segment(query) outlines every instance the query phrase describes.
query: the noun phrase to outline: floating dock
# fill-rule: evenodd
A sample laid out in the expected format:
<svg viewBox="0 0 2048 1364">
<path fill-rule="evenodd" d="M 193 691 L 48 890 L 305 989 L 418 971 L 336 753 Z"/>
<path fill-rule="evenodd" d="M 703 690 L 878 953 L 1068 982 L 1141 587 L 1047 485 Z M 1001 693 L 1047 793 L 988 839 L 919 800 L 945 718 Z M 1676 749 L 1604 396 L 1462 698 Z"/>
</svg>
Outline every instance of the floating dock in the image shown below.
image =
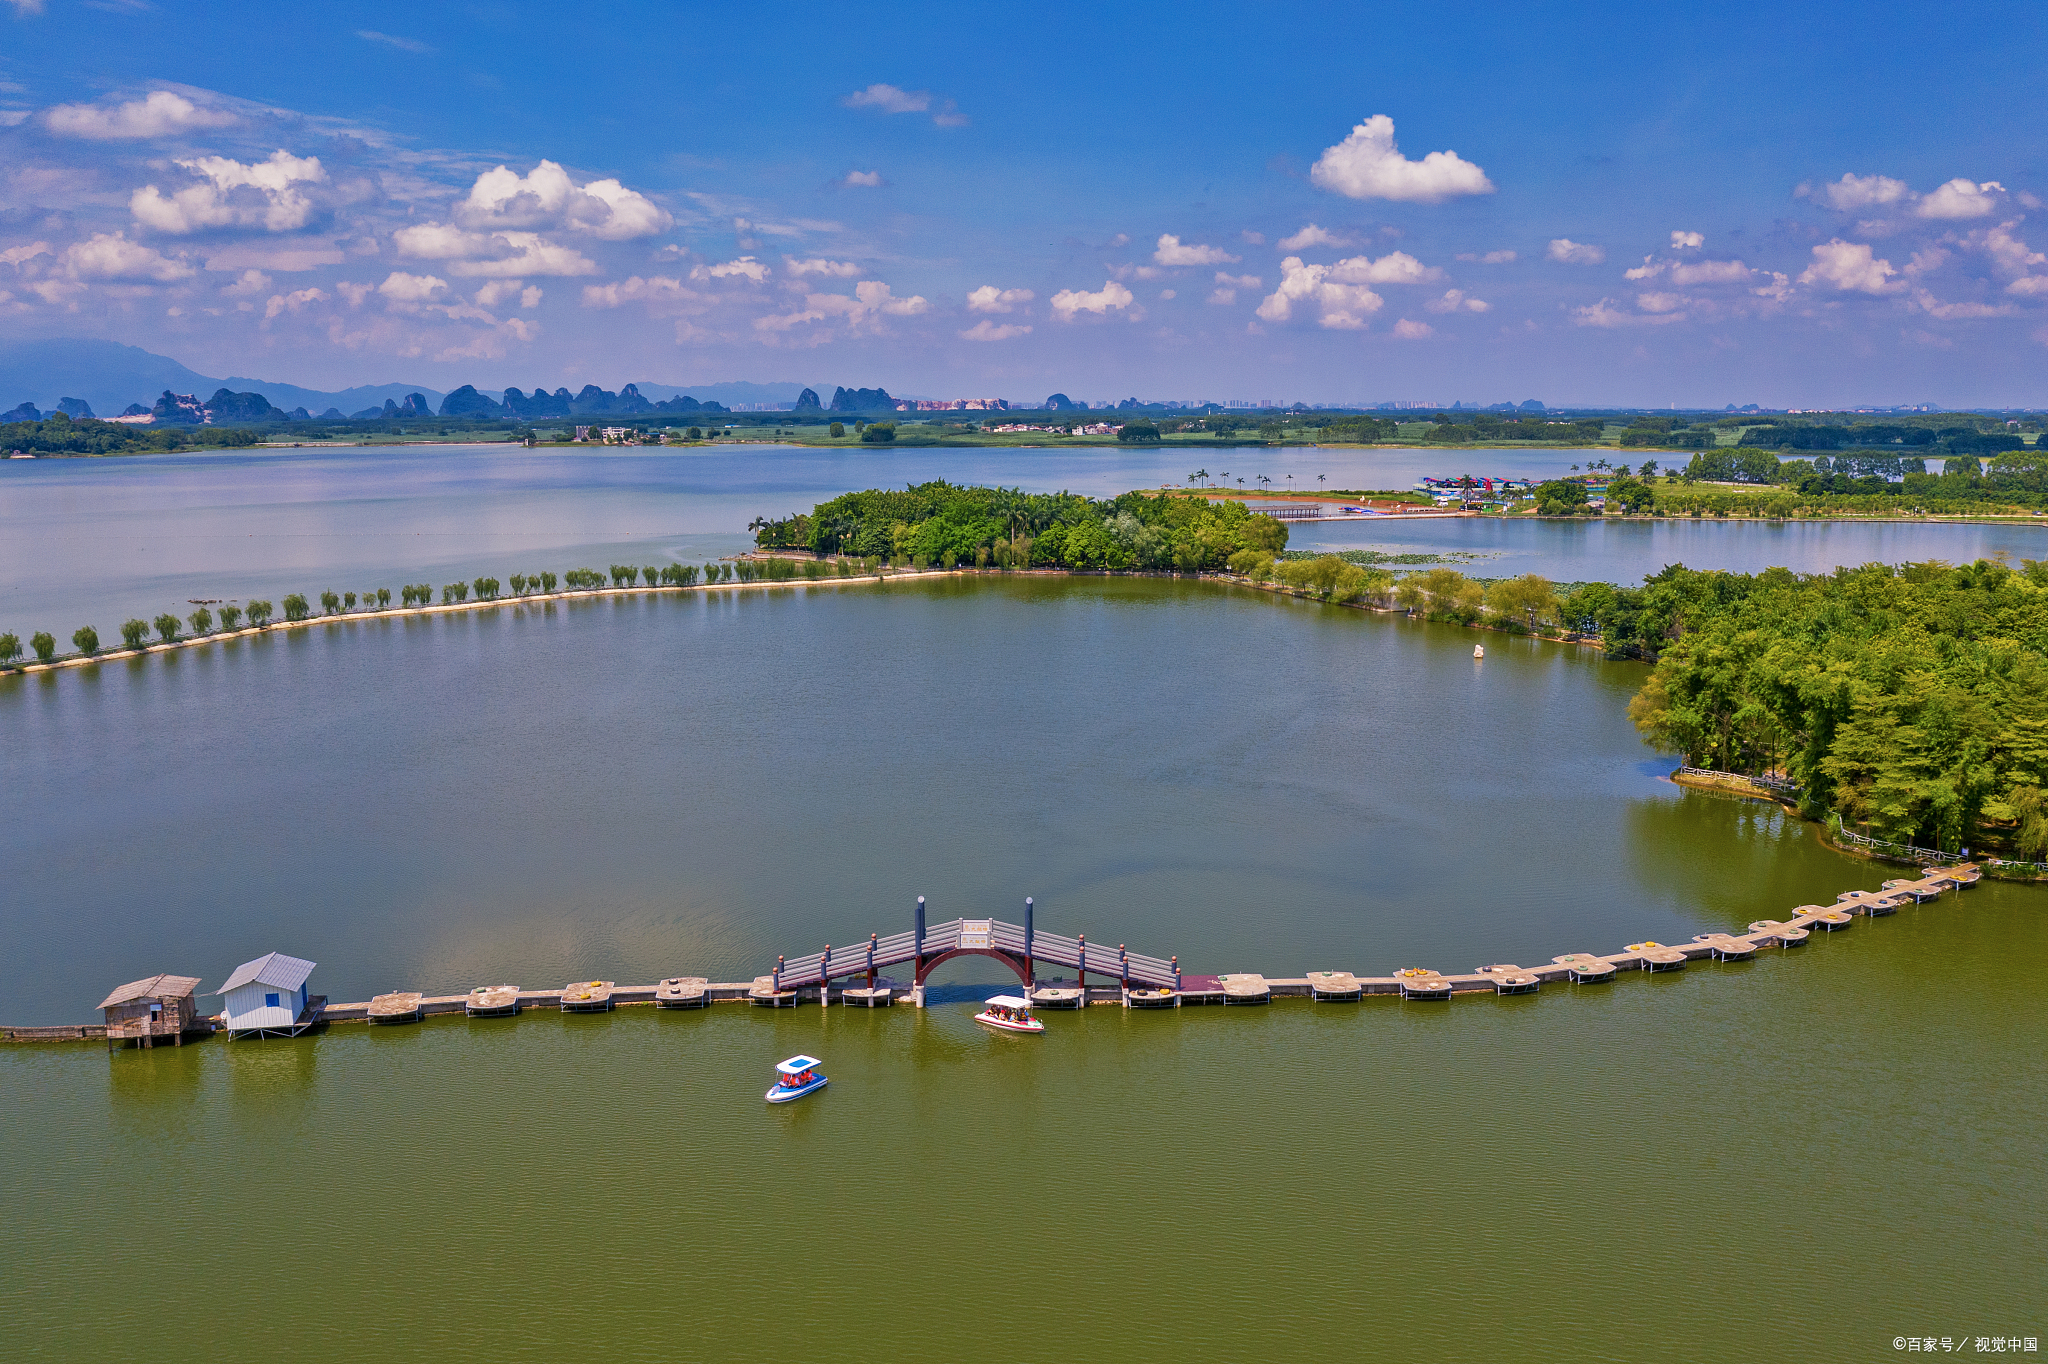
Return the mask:
<svg viewBox="0 0 2048 1364">
<path fill-rule="evenodd" d="M 1845 892 L 1832 907 L 1801 905 L 1787 918 L 1753 920 L 1742 934 L 1706 932 L 1681 945 L 1635 942 L 1619 953 L 1567 952 L 1536 968 L 1501 962 L 1458 975 L 1418 966 L 1380 977 L 1328 970 L 1272 979 L 1258 973 L 1182 974 L 1177 958 L 1161 959 L 1032 931 L 1029 906 L 1023 927 L 992 920 L 956 920 L 926 931 L 921 921 L 913 932 L 799 959 L 779 959 L 775 970 L 748 982 L 714 982 L 705 977 L 676 976 L 654 985 L 621 987 L 604 980 L 575 983 L 558 990 L 525 991 L 514 985 L 479 986 L 464 994 L 438 996 L 397 990 L 364 1002 L 333 1004 L 319 998 L 310 1012 L 318 1023 L 395 1023 L 460 1012 L 474 1018 L 511 1017 L 531 1008 L 569 1013 L 606 1011 L 623 1004 L 692 1009 L 720 1001 L 786 1009 L 809 1003 L 875 1008 L 906 997 L 922 1008 L 924 975 L 939 962 L 963 954 L 996 957 L 1024 977 L 1039 958 L 1078 967 L 1074 979 L 1039 980 L 1031 973 L 1030 998 L 1038 1009 L 1075 1009 L 1100 1004 L 1133 1008 L 1212 1004 L 1264 1004 L 1279 996 L 1344 1002 L 1378 995 L 1434 1003 L 1464 994 L 1531 994 L 1550 981 L 1594 986 L 1614 981 L 1619 971 L 1669 972 L 1701 958 L 1727 963 L 1751 961 L 1760 950 L 1801 947 L 1812 931 L 1839 932 L 1853 925 L 1857 916 L 1879 917 L 1979 883 L 1981 869 L 1964 863 L 1910 881 L 1890 880 L 1878 891 Z M 105 1023 L 0 1028 L 0 1038 L 11 1041 L 108 1040 Z M 873 974 L 881 965 L 914 961 L 917 983 L 909 988 Z M 1087 971 L 1115 980 L 1115 987 L 1088 985 Z M 833 984 L 849 976 L 865 983 Z"/>
</svg>

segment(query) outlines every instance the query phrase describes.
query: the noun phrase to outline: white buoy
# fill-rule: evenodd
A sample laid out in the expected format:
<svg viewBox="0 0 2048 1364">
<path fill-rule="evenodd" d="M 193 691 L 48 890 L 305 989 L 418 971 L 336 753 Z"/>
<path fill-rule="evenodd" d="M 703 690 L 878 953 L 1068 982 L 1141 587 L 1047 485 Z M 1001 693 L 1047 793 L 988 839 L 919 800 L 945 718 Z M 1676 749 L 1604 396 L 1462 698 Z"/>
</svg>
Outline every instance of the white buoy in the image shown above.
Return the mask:
<svg viewBox="0 0 2048 1364">
<path fill-rule="evenodd" d="M 1474 660 L 1480 660 L 1485 657 L 1485 653 L 1483 645 L 1475 645 L 1473 653 Z"/>
</svg>

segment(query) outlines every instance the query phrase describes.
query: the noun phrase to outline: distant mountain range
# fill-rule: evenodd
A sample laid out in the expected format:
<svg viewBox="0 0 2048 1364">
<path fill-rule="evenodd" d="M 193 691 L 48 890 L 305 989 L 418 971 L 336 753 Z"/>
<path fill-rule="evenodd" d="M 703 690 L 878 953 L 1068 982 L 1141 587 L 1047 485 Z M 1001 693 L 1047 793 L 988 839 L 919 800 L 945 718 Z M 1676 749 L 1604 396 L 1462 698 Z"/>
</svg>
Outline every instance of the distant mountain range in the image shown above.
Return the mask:
<svg viewBox="0 0 2048 1364">
<path fill-rule="evenodd" d="M 75 339 L 0 342 L 0 411 L 24 403 L 45 412 L 58 410 L 64 399 L 80 400 L 101 418 L 119 414 L 133 404 L 149 410 L 166 390 L 178 395 L 196 395 L 202 403 L 219 389 L 258 395 L 283 412 L 302 407 L 316 416 L 331 408 L 350 414 L 391 403 L 403 407 L 411 394 L 422 394 L 434 412 L 440 409 L 446 392 L 423 384 L 392 383 L 356 386 L 336 391 L 317 390 L 288 383 L 236 376 L 210 378 L 172 359 L 110 340 Z M 687 386 L 642 382 L 632 386 L 653 405 L 686 397 L 731 408 L 793 404 L 807 386 L 800 383 L 760 383 L 739 381 Z M 504 389 L 482 389 L 480 395 L 502 403 Z"/>
</svg>

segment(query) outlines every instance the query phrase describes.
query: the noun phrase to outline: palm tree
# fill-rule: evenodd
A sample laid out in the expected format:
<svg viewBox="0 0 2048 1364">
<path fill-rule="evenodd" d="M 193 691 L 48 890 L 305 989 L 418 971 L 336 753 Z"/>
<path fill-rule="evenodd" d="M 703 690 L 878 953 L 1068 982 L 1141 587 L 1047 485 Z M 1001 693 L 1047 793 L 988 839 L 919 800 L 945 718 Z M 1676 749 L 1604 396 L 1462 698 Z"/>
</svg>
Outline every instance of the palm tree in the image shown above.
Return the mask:
<svg viewBox="0 0 2048 1364">
<path fill-rule="evenodd" d="M 1194 478 L 1198 483 L 1209 479 L 1209 472 L 1204 468 L 1196 471 Z"/>
<path fill-rule="evenodd" d="M 1327 475 L 1319 473 L 1318 478 L 1319 489 L 1324 485 Z"/>
<path fill-rule="evenodd" d="M 1243 476 L 1239 476 L 1236 480 L 1241 490 L 1242 490 L 1246 481 Z"/>
</svg>

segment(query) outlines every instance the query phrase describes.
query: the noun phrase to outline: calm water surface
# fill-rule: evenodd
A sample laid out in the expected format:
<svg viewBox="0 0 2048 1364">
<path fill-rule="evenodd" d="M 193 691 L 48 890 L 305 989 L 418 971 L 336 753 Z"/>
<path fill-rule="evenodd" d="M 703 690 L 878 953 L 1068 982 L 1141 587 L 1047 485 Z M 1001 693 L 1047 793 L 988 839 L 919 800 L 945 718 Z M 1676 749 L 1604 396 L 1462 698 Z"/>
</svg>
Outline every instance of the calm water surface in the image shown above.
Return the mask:
<svg viewBox="0 0 2048 1364">
<path fill-rule="evenodd" d="M 747 1358 L 798 1313 L 818 1347 L 862 1358 L 1121 1357 L 1146 1341 L 1244 1359 L 1314 1336 L 1397 1337 L 1448 1359 L 1868 1359 L 1902 1335 L 2042 1335 L 2045 1014 L 2024 971 L 2048 950 L 2039 890 L 1991 885 L 1760 960 L 1514 999 L 1053 1016 L 1043 1039 L 985 1035 L 967 1016 L 993 964 L 951 963 L 933 1010 L 536 1016 L 117 1055 L 86 1046 L 0 1047 L 0 1317 L 23 1358 L 221 1353 L 225 1322 L 278 1321 L 327 1354 Z M 2 683 L 0 1018 L 79 1020 L 112 984 L 160 970 L 206 978 L 273 947 L 320 961 L 314 988 L 342 999 L 388 989 L 757 973 L 781 953 L 905 927 L 917 893 L 936 914 L 1009 914 L 1034 894 L 1043 926 L 1180 956 L 1189 970 L 1460 969 L 1739 926 L 1892 874 L 1830 853 L 1772 807 L 1679 791 L 1621 714 L 1641 667 L 1494 636 L 1475 664 L 1470 633 L 1193 583 L 1049 579 L 905 584 L 528 607 L 456 618 L 347 624 Z M 825 1057 L 833 1087 L 785 1111 L 760 1103 L 773 1060 L 802 1049 Z M 142 1229 L 160 1280 L 116 1269 Z"/>
<path fill-rule="evenodd" d="M 0 461 L 0 631 L 48 630 L 62 641 L 84 623 L 111 641 L 125 617 L 189 612 L 192 600 L 352 591 L 624 563 L 698 562 L 747 548 L 749 521 L 801 511 L 847 490 L 937 479 L 1103 495 L 1182 482 L 1199 467 L 1230 484 L 1265 473 L 1274 488 L 1407 488 L 1424 474 L 1553 477 L 1596 454 L 1586 450 L 1476 451 L 1217 448 L 1213 450 L 846 449 L 746 446 L 667 450 L 524 450 L 497 446 L 271 450 L 83 460 Z M 1633 582 L 1671 562 L 1747 571 L 1777 564 L 1811 572 L 1859 562 L 2048 555 L 2048 532 L 2036 527 L 1708 524 L 1615 526 L 1458 520 L 1394 525 L 1372 522 L 1296 530 L 1297 546 L 1475 551 L 1487 556 L 1472 571 Z"/>
</svg>

